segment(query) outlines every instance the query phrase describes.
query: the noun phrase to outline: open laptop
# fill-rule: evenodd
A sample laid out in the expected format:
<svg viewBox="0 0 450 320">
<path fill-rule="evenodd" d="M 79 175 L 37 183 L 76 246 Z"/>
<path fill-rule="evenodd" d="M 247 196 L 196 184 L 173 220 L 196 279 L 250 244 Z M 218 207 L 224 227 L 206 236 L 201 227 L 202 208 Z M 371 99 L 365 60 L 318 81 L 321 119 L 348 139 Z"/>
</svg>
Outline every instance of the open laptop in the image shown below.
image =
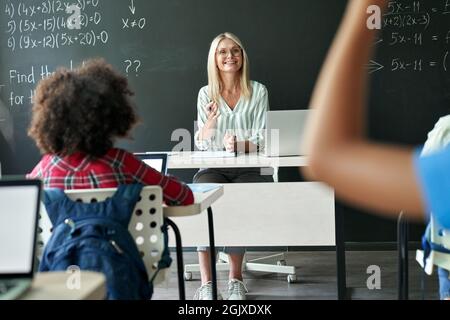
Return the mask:
<svg viewBox="0 0 450 320">
<path fill-rule="evenodd" d="M 266 129 L 264 150 L 262 154 L 269 157 L 305 155 L 301 144 L 307 120 L 311 111 L 309 110 L 284 110 L 282 111 L 268 111 L 266 117 Z"/>
<path fill-rule="evenodd" d="M 156 170 L 165 175 L 167 174 L 167 157 L 168 157 L 167 153 L 153 153 L 149 152 L 147 153 L 134 153 L 135 156 L 149 166 Z"/>
<path fill-rule="evenodd" d="M 35 269 L 35 257 L 37 237 L 37 228 L 40 204 L 41 188 L 41 181 L 37 180 L 0 180 L 0 293 L 0 300 L 11 299 L 15 299 L 25 292 L 31 285 Z"/>
</svg>

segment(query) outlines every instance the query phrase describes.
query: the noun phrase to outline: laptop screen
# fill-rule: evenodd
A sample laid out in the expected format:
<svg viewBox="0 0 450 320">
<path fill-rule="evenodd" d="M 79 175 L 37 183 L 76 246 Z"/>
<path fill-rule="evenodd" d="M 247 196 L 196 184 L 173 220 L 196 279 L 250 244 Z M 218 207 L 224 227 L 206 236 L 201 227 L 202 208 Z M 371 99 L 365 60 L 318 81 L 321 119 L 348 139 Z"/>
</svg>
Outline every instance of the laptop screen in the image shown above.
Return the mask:
<svg viewBox="0 0 450 320">
<path fill-rule="evenodd" d="M 305 150 L 302 141 L 307 122 L 308 116 L 309 118 L 312 110 L 277 110 L 275 111 L 268 111 L 266 115 L 266 132 L 264 154 L 267 156 L 272 156 L 276 157 L 283 156 L 294 156 L 305 155 Z"/>
<path fill-rule="evenodd" d="M 16 182 L 0 181 L 0 201 L 1 205 L 0 210 L 0 276 L 32 274 L 35 254 L 36 238 L 36 230 L 39 206 L 40 184 L 33 181 L 23 181 L 24 185 L 20 185 Z"/>
<path fill-rule="evenodd" d="M 165 153 L 135 153 L 134 155 L 139 159 L 154 169 L 163 174 L 167 174 L 167 154 Z"/>
</svg>

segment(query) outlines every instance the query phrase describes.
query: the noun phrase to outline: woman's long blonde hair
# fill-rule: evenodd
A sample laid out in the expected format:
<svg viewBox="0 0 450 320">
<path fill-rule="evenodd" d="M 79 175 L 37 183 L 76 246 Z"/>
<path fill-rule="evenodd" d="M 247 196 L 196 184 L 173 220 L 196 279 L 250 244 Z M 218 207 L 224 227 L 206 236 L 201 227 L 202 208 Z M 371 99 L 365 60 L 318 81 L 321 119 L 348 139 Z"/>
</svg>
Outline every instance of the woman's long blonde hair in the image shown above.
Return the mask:
<svg viewBox="0 0 450 320">
<path fill-rule="evenodd" d="M 222 88 L 218 68 L 216 64 L 216 54 L 217 48 L 220 42 L 224 39 L 229 39 L 233 41 L 240 47 L 242 51 L 243 61 L 242 66 L 240 72 L 240 83 L 241 95 L 243 95 L 245 99 L 250 99 L 252 92 L 252 88 L 250 83 L 249 66 L 249 62 L 247 54 L 239 38 L 235 35 L 229 32 L 225 32 L 215 37 L 211 44 L 208 56 L 207 68 L 208 74 L 208 86 L 209 96 L 212 101 L 219 103 Z"/>
</svg>

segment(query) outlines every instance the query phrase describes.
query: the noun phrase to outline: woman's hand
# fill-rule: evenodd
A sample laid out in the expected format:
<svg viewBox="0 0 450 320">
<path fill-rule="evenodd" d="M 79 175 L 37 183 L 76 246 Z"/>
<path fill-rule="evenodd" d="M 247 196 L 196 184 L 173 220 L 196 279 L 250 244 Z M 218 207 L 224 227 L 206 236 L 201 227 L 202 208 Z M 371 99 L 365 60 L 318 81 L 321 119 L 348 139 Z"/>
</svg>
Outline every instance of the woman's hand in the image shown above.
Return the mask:
<svg viewBox="0 0 450 320">
<path fill-rule="evenodd" d="M 220 113 L 218 105 L 214 102 L 211 102 L 206 105 L 207 116 L 207 120 L 205 124 L 205 125 L 208 129 L 212 129 L 216 127 L 217 123 L 217 119 L 220 115 Z"/>
<path fill-rule="evenodd" d="M 201 140 L 206 140 L 211 138 L 214 134 L 217 124 L 217 119 L 220 115 L 219 109 L 216 103 L 214 102 L 209 102 L 205 107 L 207 114 L 207 119 L 205 123 L 203 128 L 200 130 L 200 134 L 199 136 Z"/>
<path fill-rule="evenodd" d="M 236 136 L 234 135 L 232 135 L 228 133 L 226 133 L 223 139 L 223 144 L 227 152 L 234 152 L 236 149 L 236 143 L 237 145 Z"/>
</svg>

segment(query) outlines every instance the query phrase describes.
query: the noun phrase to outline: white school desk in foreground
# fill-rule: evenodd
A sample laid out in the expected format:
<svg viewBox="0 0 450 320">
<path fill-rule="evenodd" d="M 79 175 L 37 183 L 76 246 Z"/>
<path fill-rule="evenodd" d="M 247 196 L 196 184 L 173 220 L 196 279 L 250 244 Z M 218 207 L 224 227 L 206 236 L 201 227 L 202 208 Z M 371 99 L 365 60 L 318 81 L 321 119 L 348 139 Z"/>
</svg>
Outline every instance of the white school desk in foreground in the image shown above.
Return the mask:
<svg viewBox="0 0 450 320">
<path fill-rule="evenodd" d="M 224 184 L 224 195 L 214 205 L 215 246 L 332 246 L 336 247 L 338 299 L 344 299 L 346 292 L 345 267 L 345 252 L 341 218 L 335 211 L 334 191 L 321 183 L 315 182 L 295 182 L 277 183 L 277 172 L 279 167 L 296 167 L 305 166 L 307 162 L 305 156 L 283 157 L 267 157 L 256 154 L 241 155 L 229 158 L 191 158 L 192 152 L 171 152 L 168 158 L 168 169 L 221 168 L 270 167 L 274 168 L 274 183 L 258 183 Z M 207 230 L 204 219 L 192 217 L 188 219 L 179 218 L 175 219 L 182 232 L 183 240 L 183 246 L 207 245 Z"/>
</svg>

